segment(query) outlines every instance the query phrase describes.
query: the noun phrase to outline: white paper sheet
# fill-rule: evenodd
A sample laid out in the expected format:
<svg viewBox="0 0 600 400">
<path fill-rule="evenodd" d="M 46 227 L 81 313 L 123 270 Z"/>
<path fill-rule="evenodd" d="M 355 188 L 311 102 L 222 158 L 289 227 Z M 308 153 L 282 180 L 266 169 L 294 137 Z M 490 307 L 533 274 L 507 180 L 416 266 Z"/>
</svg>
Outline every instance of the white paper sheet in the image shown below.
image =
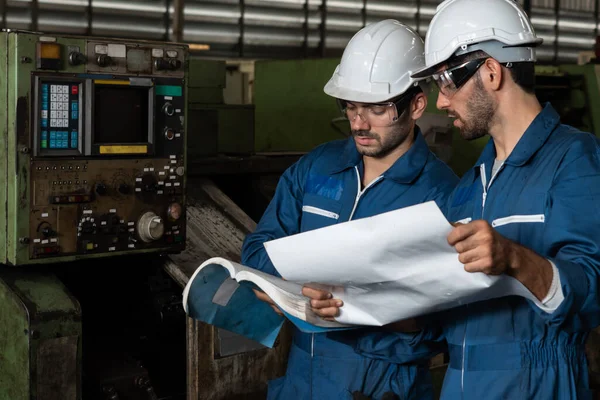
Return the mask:
<svg viewBox="0 0 600 400">
<path fill-rule="evenodd" d="M 381 325 L 481 300 L 510 295 L 519 295 L 540 303 L 519 281 L 505 275 L 489 276 L 482 273 L 468 273 L 459 261 L 457 251 L 447 243 L 447 237 L 452 228 L 435 203 L 432 201 L 371 217 L 352 221 L 294 235 L 265 243 L 266 250 L 275 267 L 284 279 L 300 283 L 313 282 L 330 285 L 334 296 L 345 301 L 337 321 L 348 324 Z"/>
</svg>

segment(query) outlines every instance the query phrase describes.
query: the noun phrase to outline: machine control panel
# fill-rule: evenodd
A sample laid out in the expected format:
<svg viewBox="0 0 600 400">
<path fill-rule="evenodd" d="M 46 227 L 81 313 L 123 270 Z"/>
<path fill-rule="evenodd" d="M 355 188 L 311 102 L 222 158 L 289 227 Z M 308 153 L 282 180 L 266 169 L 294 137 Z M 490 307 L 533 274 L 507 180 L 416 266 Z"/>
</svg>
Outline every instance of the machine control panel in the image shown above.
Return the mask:
<svg viewBox="0 0 600 400">
<path fill-rule="evenodd" d="M 185 225 L 183 195 L 185 169 L 180 158 L 147 161 L 133 160 L 120 160 L 118 164 L 108 160 L 65 161 L 61 162 L 34 161 L 30 231 L 30 254 L 32 258 L 41 258 L 72 254 L 95 254 L 183 246 L 185 239 Z"/>
<path fill-rule="evenodd" d="M 8 99 L 7 109 L 17 109 L 16 114 L 8 116 L 8 158 L 3 160 L 6 172 L 0 178 L 0 199 L 6 196 L 7 212 L 0 211 L 0 228 L 12 236 L 0 242 L 0 262 L 15 265 L 69 261 L 84 258 L 143 252 L 177 252 L 184 249 L 186 237 L 186 100 L 188 47 L 179 44 L 70 36 L 59 37 L 16 31 L 0 33 L 6 42 L 15 43 L 17 61 L 10 60 L 14 53 L 0 53 L 5 65 L 19 65 L 13 72 L 7 72 L 4 98 Z"/>
</svg>

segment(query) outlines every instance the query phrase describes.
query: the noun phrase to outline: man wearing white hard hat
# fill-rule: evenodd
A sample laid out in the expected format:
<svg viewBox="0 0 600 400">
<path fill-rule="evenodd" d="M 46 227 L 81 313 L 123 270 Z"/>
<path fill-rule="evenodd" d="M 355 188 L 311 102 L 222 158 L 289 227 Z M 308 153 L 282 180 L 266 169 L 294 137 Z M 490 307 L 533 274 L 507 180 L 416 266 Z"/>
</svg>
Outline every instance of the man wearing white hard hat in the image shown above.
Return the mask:
<svg viewBox="0 0 600 400">
<path fill-rule="evenodd" d="M 242 252 L 243 264 L 278 275 L 263 246 L 264 242 L 286 236 L 433 200 L 442 205 L 458 180 L 452 171 L 430 152 L 415 122 L 426 109 L 427 99 L 422 89 L 427 84 L 421 79 L 411 78 L 411 74 L 424 66 L 423 41 L 414 31 L 397 21 L 386 20 L 365 27 L 355 35 L 347 45 L 339 65 L 324 89 L 325 93 L 337 99 L 351 126 L 352 134 L 348 139 L 330 142 L 316 148 L 287 170 L 280 179 L 275 195 L 254 232 L 246 238 Z M 285 376 L 269 383 L 268 399 L 350 399 L 363 396 L 373 399 L 428 399 L 432 397 L 431 380 L 428 369 L 428 358 L 440 350 L 420 340 L 421 333 L 403 334 L 406 347 L 399 362 L 358 355 L 351 345 L 333 340 L 325 334 L 308 334 L 295 330 Z M 311 303 L 318 315 L 327 316 L 330 306 L 340 305 L 326 293 L 305 288 L 303 293 L 312 299 Z M 273 303 L 262 293 L 256 293 L 262 300 Z"/>
<path fill-rule="evenodd" d="M 490 139 L 475 166 L 464 175 L 447 203 L 446 214 L 450 221 L 460 221 L 447 238 L 455 248 L 466 271 L 493 275 L 508 274 L 530 290 L 536 300 L 508 296 L 463 306 L 438 315 L 449 347 L 450 363 L 443 386 L 442 399 L 591 399 L 584 344 L 590 330 L 600 324 L 599 279 L 600 275 L 600 148 L 596 137 L 560 123 L 559 116 L 550 104 L 540 105 L 534 93 L 534 67 L 537 46 L 541 43 L 524 11 L 512 0 L 445 0 L 439 7 L 431 22 L 425 41 L 426 66 L 411 76 L 415 78 L 432 77 L 440 89 L 436 107 L 447 112 L 465 139 L 470 140 L 489 135 Z"/>
</svg>

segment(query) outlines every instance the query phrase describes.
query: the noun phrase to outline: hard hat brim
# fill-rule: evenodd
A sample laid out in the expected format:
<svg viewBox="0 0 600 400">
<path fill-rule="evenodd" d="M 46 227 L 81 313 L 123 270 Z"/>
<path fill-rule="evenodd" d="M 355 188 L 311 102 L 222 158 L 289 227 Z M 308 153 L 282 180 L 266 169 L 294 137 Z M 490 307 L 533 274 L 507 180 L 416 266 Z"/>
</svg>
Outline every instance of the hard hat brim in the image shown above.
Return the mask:
<svg viewBox="0 0 600 400">
<path fill-rule="evenodd" d="M 378 103 L 387 101 L 405 93 L 412 85 L 410 84 L 399 93 L 368 93 L 361 91 L 354 90 L 336 85 L 331 79 L 324 87 L 324 92 L 328 95 L 338 99 L 352 102 L 369 103 Z"/>
<path fill-rule="evenodd" d="M 427 78 L 433 75 L 438 68 L 444 63 L 442 62 L 431 66 L 422 68 L 422 69 L 417 71 L 413 74 L 410 77 L 414 79 Z"/>
</svg>

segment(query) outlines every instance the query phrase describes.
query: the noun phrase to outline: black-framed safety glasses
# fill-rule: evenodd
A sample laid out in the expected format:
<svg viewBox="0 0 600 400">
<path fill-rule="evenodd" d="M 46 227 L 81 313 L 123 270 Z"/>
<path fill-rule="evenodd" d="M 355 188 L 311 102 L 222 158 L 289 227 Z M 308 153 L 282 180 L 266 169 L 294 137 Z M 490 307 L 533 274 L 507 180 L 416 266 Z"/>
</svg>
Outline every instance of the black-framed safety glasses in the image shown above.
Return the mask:
<svg viewBox="0 0 600 400">
<path fill-rule="evenodd" d="M 469 61 L 435 74 L 432 77 L 439 89 L 441 93 L 447 97 L 451 97 L 472 77 L 485 62 L 488 57 L 484 58 Z"/>
</svg>

